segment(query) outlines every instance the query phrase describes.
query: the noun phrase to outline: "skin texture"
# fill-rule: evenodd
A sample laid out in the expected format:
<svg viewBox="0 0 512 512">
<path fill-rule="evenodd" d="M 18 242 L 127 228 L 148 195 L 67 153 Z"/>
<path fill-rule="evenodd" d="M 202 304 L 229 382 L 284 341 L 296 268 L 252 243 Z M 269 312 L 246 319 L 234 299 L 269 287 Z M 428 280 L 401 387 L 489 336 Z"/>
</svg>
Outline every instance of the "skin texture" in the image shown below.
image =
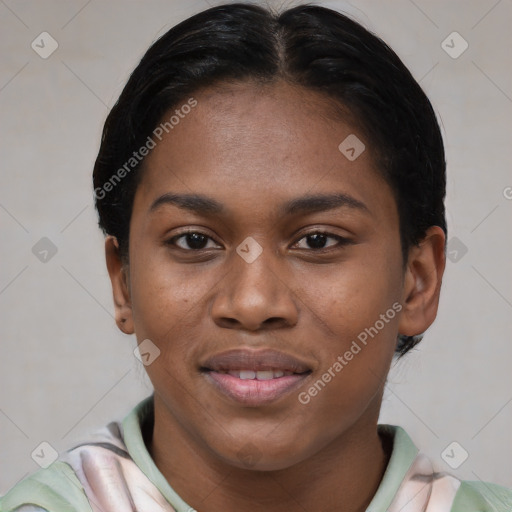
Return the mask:
<svg viewBox="0 0 512 512">
<path fill-rule="evenodd" d="M 318 93 L 281 82 L 264 86 L 244 82 L 196 92 L 197 105 L 148 155 L 140 185 L 136 192 L 130 226 L 129 266 L 122 266 L 115 237 L 106 238 L 106 260 L 113 287 L 117 326 L 127 334 L 135 333 L 139 343 L 149 338 L 162 352 L 146 369 L 155 389 L 155 423 L 149 448 L 158 468 L 187 503 L 200 511 L 343 510 L 347 512 L 364 511 L 377 490 L 389 459 L 390 447 L 377 433 L 377 424 L 386 377 L 391 363 L 398 332 L 412 336 L 426 331 L 436 316 L 444 264 L 444 232 L 432 226 L 419 246 L 411 248 L 405 269 L 401 255 L 398 213 L 391 189 L 375 170 L 370 143 L 354 126 L 328 115 L 330 100 Z M 240 347 L 277 349 L 306 361 L 313 371 L 299 388 L 264 406 L 245 407 L 224 396 L 206 380 L 199 367 L 205 359 L 222 351 Z M 298 400 L 298 393 L 308 390 L 366 328 L 372 326 L 396 302 L 403 307 L 322 390 L 305 405 Z M 303 195 L 345 193 L 366 205 L 366 210 L 348 207 L 284 216 L 278 212 L 280 204 Z M 224 204 L 226 214 L 204 216 L 167 204 L 150 213 L 151 203 L 166 192 L 204 194 Z M 365 152 L 350 162 L 337 147 L 351 133 L 367 144 Z M 235 250 L 249 235 L 264 249 L 254 262 L 248 264 Z M 168 240 L 188 229 L 207 236 L 199 252 L 183 237 L 170 246 Z M 323 245 L 307 236 L 320 230 L 330 233 Z M 351 243 L 340 245 L 333 235 L 347 238 Z"/>
</svg>

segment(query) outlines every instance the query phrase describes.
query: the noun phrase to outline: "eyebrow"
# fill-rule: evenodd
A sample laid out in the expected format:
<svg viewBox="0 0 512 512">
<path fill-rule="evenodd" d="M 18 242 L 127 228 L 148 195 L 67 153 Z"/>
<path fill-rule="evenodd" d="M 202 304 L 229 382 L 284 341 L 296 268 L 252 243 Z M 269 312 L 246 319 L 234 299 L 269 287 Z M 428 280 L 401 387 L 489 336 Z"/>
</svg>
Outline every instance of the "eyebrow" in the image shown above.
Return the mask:
<svg viewBox="0 0 512 512">
<path fill-rule="evenodd" d="M 370 211 L 364 203 L 345 193 L 336 193 L 332 194 L 327 194 L 307 195 L 293 199 L 281 205 L 278 210 L 278 215 L 306 214 L 330 210 L 343 207 L 359 210 L 366 213 L 370 213 Z M 149 212 L 151 213 L 157 210 L 164 205 L 173 205 L 200 215 L 220 215 L 226 213 L 226 209 L 223 204 L 212 198 L 199 194 L 188 194 L 166 193 L 157 198 L 150 207 Z"/>
</svg>

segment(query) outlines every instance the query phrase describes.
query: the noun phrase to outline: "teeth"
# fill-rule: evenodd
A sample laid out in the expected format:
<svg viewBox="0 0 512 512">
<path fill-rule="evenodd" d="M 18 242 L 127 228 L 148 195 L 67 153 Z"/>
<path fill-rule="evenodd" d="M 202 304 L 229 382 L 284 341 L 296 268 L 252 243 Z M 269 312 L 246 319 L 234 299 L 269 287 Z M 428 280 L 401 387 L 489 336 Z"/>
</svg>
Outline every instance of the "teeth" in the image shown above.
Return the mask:
<svg viewBox="0 0 512 512">
<path fill-rule="evenodd" d="M 259 380 L 266 380 L 273 379 L 274 377 L 273 371 L 257 371 L 256 374 L 256 379 Z"/>
<path fill-rule="evenodd" d="M 269 380 L 282 377 L 284 376 L 293 375 L 293 372 L 289 371 L 273 370 L 258 371 L 246 370 L 233 370 L 229 371 L 221 371 L 218 373 L 227 373 L 232 376 L 236 377 L 242 380 Z"/>
</svg>

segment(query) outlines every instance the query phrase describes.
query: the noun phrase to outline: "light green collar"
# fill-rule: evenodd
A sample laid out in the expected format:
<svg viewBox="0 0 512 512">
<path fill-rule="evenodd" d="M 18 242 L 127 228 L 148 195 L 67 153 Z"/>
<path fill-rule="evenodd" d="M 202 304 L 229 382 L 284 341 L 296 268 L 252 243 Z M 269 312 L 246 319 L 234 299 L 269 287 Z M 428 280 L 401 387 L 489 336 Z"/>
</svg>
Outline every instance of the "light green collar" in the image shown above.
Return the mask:
<svg viewBox="0 0 512 512">
<path fill-rule="evenodd" d="M 174 491 L 156 465 L 150 455 L 145 445 L 141 429 L 141 423 L 154 414 L 153 403 L 153 395 L 150 395 L 139 403 L 124 419 L 122 422 L 124 437 L 124 442 L 134 462 L 158 489 L 169 503 L 176 509 L 176 512 L 189 512 L 194 509 L 183 501 L 181 497 Z"/>
<path fill-rule="evenodd" d="M 381 512 L 387 510 L 402 483 L 407 472 L 414 461 L 419 451 L 403 427 L 385 424 L 379 424 L 378 429 L 379 433 L 387 434 L 391 436 L 393 440 L 393 447 L 391 456 L 380 484 L 375 495 L 369 505 L 366 512 Z"/>
<path fill-rule="evenodd" d="M 193 510 L 171 487 L 152 459 L 145 445 L 141 430 L 141 423 L 153 414 L 153 394 L 139 403 L 124 419 L 122 423 L 124 434 L 124 442 L 135 463 L 159 490 L 169 503 L 179 512 L 189 512 Z M 399 488 L 409 468 L 419 451 L 403 428 L 396 426 L 384 424 L 378 424 L 378 431 L 391 436 L 393 440 L 393 450 L 387 467 L 380 485 L 366 512 L 380 512 L 387 510 Z"/>
</svg>

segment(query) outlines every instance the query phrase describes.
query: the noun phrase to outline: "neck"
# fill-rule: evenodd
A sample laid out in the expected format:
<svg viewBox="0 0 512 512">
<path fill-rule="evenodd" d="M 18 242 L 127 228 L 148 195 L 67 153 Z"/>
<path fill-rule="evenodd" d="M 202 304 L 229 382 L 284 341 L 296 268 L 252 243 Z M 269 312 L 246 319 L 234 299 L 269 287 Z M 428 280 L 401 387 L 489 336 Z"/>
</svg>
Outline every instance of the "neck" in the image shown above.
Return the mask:
<svg viewBox="0 0 512 512">
<path fill-rule="evenodd" d="M 362 426 L 358 423 L 340 437 L 309 458 L 284 469 L 269 471 L 242 469 L 226 463 L 203 451 L 183 430 L 178 422 L 170 421 L 155 394 L 155 420 L 152 438 L 148 447 L 155 464 L 169 483 L 188 505 L 205 512 L 223 511 L 274 512 L 285 510 L 342 510 L 346 512 L 364 512 L 378 489 L 388 463 L 392 448 L 390 439 L 380 437 L 377 432 L 377 419 Z"/>
</svg>

